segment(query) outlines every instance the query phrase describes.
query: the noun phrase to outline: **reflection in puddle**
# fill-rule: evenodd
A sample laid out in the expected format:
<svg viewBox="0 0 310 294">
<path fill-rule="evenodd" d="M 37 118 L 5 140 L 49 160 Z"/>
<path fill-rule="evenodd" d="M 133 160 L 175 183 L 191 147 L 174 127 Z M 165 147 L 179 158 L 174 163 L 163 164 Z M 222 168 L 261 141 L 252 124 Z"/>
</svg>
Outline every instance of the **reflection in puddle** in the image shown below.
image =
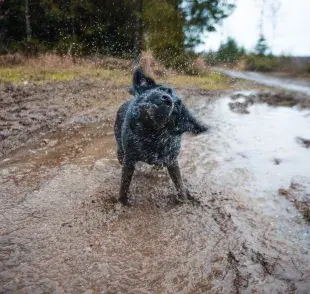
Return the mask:
<svg viewBox="0 0 310 294">
<path fill-rule="evenodd" d="M 284 203 L 278 203 L 278 190 L 282 187 L 289 187 L 292 182 L 296 182 L 305 186 L 305 191 L 310 191 L 310 151 L 296 142 L 296 137 L 310 138 L 310 123 L 309 110 L 301 110 L 297 108 L 283 107 L 273 107 L 266 104 L 256 103 L 247 106 L 249 113 L 244 115 L 231 111 L 230 103 L 238 101 L 226 97 L 202 106 L 198 111 L 200 115 L 211 127 L 211 131 L 207 134 L 198 136 L 193 140 L 188 135 L 183 143 L 181 161 L 184 168 L 194 178 L 206 181 L 213 179 L 224 188 L 229 188 L 249 193 L 259 204 L 267 215 L 282 215 L 280 207 Z M 284 207 L 283 217 L 286 212 Z"/>
</svg>

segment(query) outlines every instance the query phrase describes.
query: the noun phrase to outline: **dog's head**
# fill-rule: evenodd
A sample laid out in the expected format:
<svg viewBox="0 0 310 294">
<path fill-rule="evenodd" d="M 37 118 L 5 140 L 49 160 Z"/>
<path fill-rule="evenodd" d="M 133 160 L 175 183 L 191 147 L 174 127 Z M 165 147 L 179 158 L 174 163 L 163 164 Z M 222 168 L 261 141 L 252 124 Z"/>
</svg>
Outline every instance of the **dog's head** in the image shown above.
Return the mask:
<svg viewBox="0 0 310 294">
<path fill-rule="evenodd" d="M 177 134 L 181 134 L 185 132 L 191 132 L 197 134 L 206 131 L 207 127 L 198 122 L 183 103 L 172 88 L 158 84 L 151 78 L 145 75 L 141 68 L 137 68 L 133 75 L 133 84 L 129 92 L 134 95 L 136 100 L 135 111 L 136 115 L 143 124 L 147 127 L 158 129 L 166 128 L 171 132 Z"/>
</svg>

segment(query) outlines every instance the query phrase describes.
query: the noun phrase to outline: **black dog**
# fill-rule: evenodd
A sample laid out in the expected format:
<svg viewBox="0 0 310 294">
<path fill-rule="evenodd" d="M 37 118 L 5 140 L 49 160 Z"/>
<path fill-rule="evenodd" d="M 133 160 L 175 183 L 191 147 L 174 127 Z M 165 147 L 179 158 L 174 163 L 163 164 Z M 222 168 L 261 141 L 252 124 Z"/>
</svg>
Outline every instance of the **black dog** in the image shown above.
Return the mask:
<svg viewBox="0 0 310 294">
<path fill-rule="evenodd" d="M 133 75 L 133 85 L 130 92 L 135 96 L 122 105 L 117 113 L 114 129 L 117 143 L 117 154 L 119 162 L 123 165 L 119 200 L 123 205 L 128 204 L 128 199 L 127 195 L 134 170 L 136 162 L 141 161 L 153 165 L 167 167 L 169 173 L 181 198 L 185 199 L 187 198 L 181 177 L 177 159 L 180 150 L 182 133 L 189 132 L 198 134 L 207 130 L 207 128 L 198 122 L 192 115 L 176 94 L 172 88 L 156 84 L 154 80 L 144 74 L 141 68 L 137 68 Z"/>
</svg>

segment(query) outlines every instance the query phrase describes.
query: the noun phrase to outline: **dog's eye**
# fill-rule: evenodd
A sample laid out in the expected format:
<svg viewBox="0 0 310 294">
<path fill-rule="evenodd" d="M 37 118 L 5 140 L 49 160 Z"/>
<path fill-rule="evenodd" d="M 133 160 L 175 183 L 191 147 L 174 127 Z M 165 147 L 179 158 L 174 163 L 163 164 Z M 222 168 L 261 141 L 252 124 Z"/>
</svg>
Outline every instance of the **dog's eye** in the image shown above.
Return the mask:
<svg viewBox="0 0 310 294">
<path fill-rule="evenodd" d="M 173 93 L 172 89 L 171 88 L 161 87 L 160 86 L 159 90 L 164 92 L 170 95 L 174 94 Z"/>
</svg>

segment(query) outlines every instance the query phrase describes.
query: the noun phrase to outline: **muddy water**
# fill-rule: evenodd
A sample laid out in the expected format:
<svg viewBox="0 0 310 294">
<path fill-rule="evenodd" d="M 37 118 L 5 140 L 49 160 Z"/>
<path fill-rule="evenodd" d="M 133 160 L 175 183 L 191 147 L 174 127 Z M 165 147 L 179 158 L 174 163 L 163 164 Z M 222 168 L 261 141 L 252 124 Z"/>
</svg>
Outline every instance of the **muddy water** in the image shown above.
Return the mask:
<svg viewBox="0 0 310 294">
<path fill-rule="evenodd" d="M 290 108 L 271 108 L 263 104 L 256 104 L 248 108 L 250 114 L 240 114 L 229 111 L 230 97 L 214 100 L 198 92 L 188 93 L 184 91 L 185 100 L 211 127 L 211 133 L 195 137 L 188 135 L 184 137 L 180 159 L 183 176 L 190 193 L 201 202 L 173 205 L 170 200 L 175 191 L 166 171 L 155 171 L 150 166 L 138 165 L 131 188 L 133 207 L 125 209 L 115 202 L 120 182 L 120 167 L 115 159 L 115 148 L 112 130 L 113 118 L 93 117 L 91 113 L 77 117 L 49 135 L 3 159 L 1 163 L 1 192 L 0 292 L 9 293 L 307 293 L 309 286 L 309 231 L 303 218 L 289 200 L 278 195 L 278 188 L 288 186 L 293 180 L 305 186 L 305 193 L 310 193 L 307 187 L 309 171 L 309 150 L 303 148 L 295 142 L 295 136 L 309 137 L 309 111 L 300 111 Z"/>
<path fill-rule="evenodd" d="M 232 112 L 228 104 L 237 102 L 244 103 L 243 98 L 233 100 L 228 96 L 210 103 L 202 103 L 196 107 L 196 111 L 210 123 L 211 133 L 196 138 L 194 143 L 190 141 L 185 141 L 186 146 L 185 150 L 195 150 L 195 152 L 189 151 L 184 160 L 185 168 L 191 171 L 193 177 L 202 179 L 212 177 L 220 187 L 225 187 L 248 194 L 246 201 L 252 201 L 262 212 L 266 216 L 273 218 L 283 234 L 291 233 L 298 239 L 308 239 L 307 225 L 296 226 L 288 220 L 298 217 L 298 213 L 287 200 L 280 199 L 278 191 L 282 188 L 286 189 L 295 183 L 302 187 L 308 204 L 310 200 L 310 155 L 309 150 L 298 144 L 298 137 L 310 138 L 310 109 L 302 110 L 296 107 L 273 107 L 263 103 L 250 106 L 247 114 L 243 114 Z M 251 92 L 244 92 L 245 96 L 254 94 Z M 195 158 L 195 169 L 191 166 Z"/>
<path fill-rule="evenodd" d="M 212 103 L 208 103 L 200 109 L 201 105 L 195 110 L 210 123 L 211 133 L 195 138 L 195 144 L 194 149 L 198 150 L 194 156 L 198 177 L 204 173 L 198 168 L 205 167 L 200 164 L 204 160 L 207 164 L 211 157 L 219 163 L 216 167 L 212 166 L 208 172 L 216 176 L 220 185 L 235 187 L 237 185 L 252 192 L 254 198 L 263 195 L 268 195 L 282 187 L 286 187 L 295 182 L 307 184 L 310 179 L 310 154 L 308 149 L 298 144 L 298 137 L 310 138 L 310 109 L 302 110 L 297 108 L 283 107 L 272 107 L 265 104 L 255 104 L 248 108 L 250 114 L 240 114 L 232 112 L 228 106 L 233 100 L 227 96 Z M 192 158 L 188 158 L 188 163 L 192 163 Z M 230 174 L 235 173 L 240 176 Z"/>
</svg>

